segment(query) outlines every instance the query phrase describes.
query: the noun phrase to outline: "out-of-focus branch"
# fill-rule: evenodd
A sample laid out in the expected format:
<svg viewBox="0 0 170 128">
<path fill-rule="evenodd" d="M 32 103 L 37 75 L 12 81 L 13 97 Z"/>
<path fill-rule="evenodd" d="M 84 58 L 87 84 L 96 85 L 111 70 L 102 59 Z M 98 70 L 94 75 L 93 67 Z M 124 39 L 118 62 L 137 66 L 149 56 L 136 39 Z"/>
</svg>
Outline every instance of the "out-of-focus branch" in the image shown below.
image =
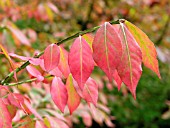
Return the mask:
<svg viewBox="0 0 170 128">
<path fill-rule="evenodd" d="M 170 16 L 168 16 L 168 18 L 166 22 L 164 27 L 160 36 L 155 43 L 156 45 L 160 45 L 168 29 L 170 22 Z"/>
<path fill-rule="evenodd" d="M 33 82 L 37 80 L 37 78 L 33 78 L 31 79 L 30 79 L 22 81 L 15 83 L 5 83 L 4 86 L 13 86 L 20 85 L 25 83 L 29 83 Z M 51 75 L 47 75 L 49 76 L 45 76 L 44 78 L 54 77 Z"/>
</svg>

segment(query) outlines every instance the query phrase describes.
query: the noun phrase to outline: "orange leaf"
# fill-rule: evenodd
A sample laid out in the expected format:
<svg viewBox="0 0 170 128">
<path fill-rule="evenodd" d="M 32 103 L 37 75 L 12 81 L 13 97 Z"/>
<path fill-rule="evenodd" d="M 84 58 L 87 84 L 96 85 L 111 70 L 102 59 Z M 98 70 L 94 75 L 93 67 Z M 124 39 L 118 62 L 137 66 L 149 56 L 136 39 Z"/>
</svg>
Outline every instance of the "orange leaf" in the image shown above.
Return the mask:
<svg viewBox="0 0 170 128">
<path fill-rule="evenodd" d="M 158 63 L 156 50 L 154 44 L 148 37 L 144 32 L 137 27 L 131 23 L 127 21 L 125 21 L 125 23 L 128 29 L 134 37 L 137 42 L 139 45 L 141 49 L 142 53 L 142 61 L 146 67 L 147 67 L 153 71 L 157 74 L 160 79 L 161 77 L 160 75 Z"/>
<path fill-rule="evenodd" d="M 68 107 L 70 111 L 70 113 L 71 115 L 73 111 L 78 107 L 80 103 L 80 99 L 81 99 L 76 90 L 74 86 L 72 75 L 70 74 L 67 79 L 66 86 L 66 87 L 68 94 L 68 102 L 67 100 Z"/>
</svg>

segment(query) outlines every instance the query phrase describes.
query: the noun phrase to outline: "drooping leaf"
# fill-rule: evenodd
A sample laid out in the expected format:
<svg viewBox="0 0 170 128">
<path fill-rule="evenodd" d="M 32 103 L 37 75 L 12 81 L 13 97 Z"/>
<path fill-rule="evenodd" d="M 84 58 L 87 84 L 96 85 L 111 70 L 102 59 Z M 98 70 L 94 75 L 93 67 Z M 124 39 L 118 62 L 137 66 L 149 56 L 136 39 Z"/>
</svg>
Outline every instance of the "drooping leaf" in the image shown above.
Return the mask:
<svg viewBox="0 0 170 128">
<path fill-rule="evenodd" d="M 88 103 L 92 103 L 96 106 L 97 105 L 98 95 L 98 86 L 94 79 L 90 78 L 89 78 L 85 84 L 83 91 L 83 97 L 86 101 Z"/>
<path fill-rule="evenodd" d="M 80 97 L 76 91 L 75 87 L 74 86 L 72 75 L 70 74 L 67 79 L 66 86 L 66 87 L 68 94 L 68 101 L 67 102 L 70 113 L 71 115 L 75 109 L 79 106 L 81 98 Z"/>
<path fill-rule="evenodd" d="M 87 127 L 91 127 L 92 125 L 92 117 L 89 112 L 85 111 L 82 111 L 81 117 L 82 115 L 83 122 Z"/>
<path fill-rule="evenodd" d="M 121 87 L 122 81 L 117 71 L 118 70 L 114 70 L 113 75 L 114 81 L 115 81 L 118 88 L 119 91 Z"/>
<path fill-rule="evenodd" d="M 120 26 L 117 27 L 119 27 L 118 30 L 119 31 L 123 46 L 123 53 L 121 58 L 121 62 L 119 64 L 117 68 L 117 71 L 122 81 L 128 87 L 134 98 L 136 98 L 136 89 L 137 85 L 142 73 L 142 66 L 141 68 L 142 60 L 142 53 L 140 48 L 138 44 L 131 33 L 128 30 L 124 24 L 120 22 Z"/>
<path fill-rule="evenodd" d="M 67 91 L 65 86 L 62 81 L 59 77 L 54 77 L 52 83 L 50 91 L 51 93 L 52 98 L 54 102 L 60 110 L 62 112 L 64 112 L 65 107 L 67 103 L 68 97 Z"/>
<path fill-rule="evenodd" d="M 74 42 L 70 50 L 69 57 L 69 62 L 70 72 L 71 72 L 73 77 L 76 81 L 80 87 L 81 90 L 83 90 L 84 86 L 85 83 L 90 76 L 93 70 L 94 66 L 94 62 L 92 56 L 92 52 L 89 45 L 87 43 L 80 35 Z"/>
<path fill-rule="evenodd" d="M 15 69 L 15 65 L 11 59 L 9 55 L 7 50 L 1 45 L 3 44 L 0 44 L 0 48 L 9 62 L 12 69 L 14 70 Z"/>
<path fill-rule="evenodd" d="M 60 60 L 58 66 L 58 67 L 61 71 L 63 74 L 65 78 L 67 78 L 70 72 L 69 66 L 68 63 L 68 52 L 63 48 L 59 46 L 60 50 Z"/>
<path fill-rule="evenodd" d="M 157 57 L 156 49 L 153 42 L 152 42 L 144 32 L 137 27 L 131 23 L 127 21 L 125 21 L 125 23 L 127 27 L 130 32 L 134 37 L 136 41 L 139 45 L 141 49 L 142 53 L 142 61 L 146 67 L 147 67 L 153 71 L 157 74 L 159 78 L 161 78 L 159 70 L 158 62 Z"/>
<path fill-rule="evenodd" d="M 50 45 L 45 49 L 43 57 L 44 61 L 44 67 L 47 72 L 57 67 L 60 59 L 60 51 L 57 45 L 56 44 L 52 44 Z"/>
<path fill-rule="evenodd" d="M 38 70 L 32 66 L 28 65 L 26 68 L 30 75 L 32 75 L 32 76 L 37 78 L 38 81 L 43 81 L 44 79 L 44 78 Z"/>
<path fill-rule="evenodd" d="M 113 78 L 113 73 L 115 69 L 120 62 L 120 61 L 122 54 L 122 44 L 117 32 L 116 32 L 115 28 L 110 24 L 111 23 L 105 22 L 98 30 L 95 35 L 92 47 L 93 47 L 93 56 L 94 60 L 99 67 L 105 72 L 111 82 Z"/>
<path fill-rule="evenodd" d="M 25 106 L 24 100 L 28 100 L 29 99 L 24 96 L 18 93 L 11 93 L 9 94 L 8 95 L 8 99 L 10 103 L 11 104 L 17 107 L 18 108 L 22 109 L 26 114 L 31 114 L 31 112 L 26 105 Z"/>
<path fill-rule="evenodd" d="M 10 114 L 7 108 L 7 107 L 4 103 L 2 99 L 0 97 L 0 127 L 3 128 L 12 128 L 12 120 L 10 116 Z"/>
</svg>

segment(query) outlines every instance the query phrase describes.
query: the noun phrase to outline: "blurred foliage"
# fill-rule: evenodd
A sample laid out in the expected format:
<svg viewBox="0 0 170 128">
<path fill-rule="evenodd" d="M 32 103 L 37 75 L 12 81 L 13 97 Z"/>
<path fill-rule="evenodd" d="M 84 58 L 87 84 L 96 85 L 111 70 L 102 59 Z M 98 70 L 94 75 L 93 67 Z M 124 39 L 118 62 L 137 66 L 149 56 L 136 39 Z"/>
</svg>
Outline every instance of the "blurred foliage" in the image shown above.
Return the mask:
<svg viewBox="0 0 170 128">
<path fill-rule="evenodd" d="M 111 97 L 110 100 L 113 102 L 109 102 L 109 106 L 111 110 L 111 112 L 116 118 L 115 123 L 117 127 L 134 128 L 153 128 L 166 127 L 170 127 L 170 118 L 162 119 L 162 114 L 166 111 L 168 110 L 168 106 L 164 103 L 168 100 L 170 100 L 170 80 L 169 78 L 170 74 L 169 69 L 170 69 L 169 65 L 163 64 L 161 62 L 160 68 L 162 79 L 160 80 L 155 76 L 148 69 L 144 68 L 143 74 L 138 85 L 137 92 L 137 98 L 136 102 L 131 96 L 130 93 L 121 93 L 122 89 L 119 93 L 116 88 L 114 90 L 110 91 L 109 92 L 106 88 L 104 92 L 110 95 L 114 95 L 114 101 Z"/>
<path fill-rule="evenodd" d="M 25 45 L 9 30 L 4 28 L 0 30 L 0 35 L 1 43 L 5 46 L 8 51 L 24 56 L 32 56 L 38 52 L 42 51 L 48 44 L 56 42 L 67 37 L 75 32 L 96 26 L 106 21 L 115 20 L 122 18 L 124 18 L 130 21 L 143 30 L 157 46 L 158 52 L 158 56 L 160 60 L 160 69 L 162 78 L 160 81 L 154 73 L 145 68 L 143 70 L 143 74 L 137 88 L 137 100 L 135 101 L 129 93 L 127 89 L 123 86 L 119 93 L 116 88 L 115 90 L 114 85 L 108 85 L 108 81 L 103 75 L 102 81 L 98 81 L 104 83 L 104 94 L 102 94 L 106 100 L 111 111 L 111 115 L 115 117 L 112 121 L 117 127 L 134 128 L 147 128 L 170 127 L 170 107 L 169 103 L 170 99 L 170 69 L 169 65 L 170 45 L 170 4 L 170 0 L 90 0 L 13 0 L 15 1 L 7 0 L 0 0 L 0 27 L 3 27 L 7 25 L 14 26 L 22 32 L 29 41 L 30 45 Z M 42 115 L 48 113 L 42 109 L 49 105 L 48 104 L 50 99 L 48 93 L 46 94 L 41 88 L 47 88 L 43 85 L 37 89 L 36 86 L 31 84 L 32 85 L 24 85 L 19 88 L 13 90 L 24 94 L 28 94 L 33 100 L 34 104 Z M 4 78 L 9 72 L 10 67 L 3 55 L 0 55 L 0 63 L 1 67 L 0 72 L 0 79 Z M 79 111 L 72 116 L 78 117 L 79 121 L 74 118 L 72 119 L 75 127 L 85 127 L 85 122 L 81 116 L 81 111 Z M 27 79 L 28 77 L 24 70 L 17 74 L 19 80 Z M 96 68 L 94 72 L 96 74 L 92 77 L 100 78 L 103 73 Z M 100 125 L 93 120 L 92 127 L 107 127 L 107 125 Z M 62 45 L 68 49 L 72 41 L 71 40 Z M 101 96 L 99 103 L 106 104 Z M 22 63 L 15 59 L 15 63 L 19 65 Z M 38 103 L 35 99 L 41 100 Z M 106 114 L 110 117 L 109 112 Z M 100 87 L 101 91 L 103 87 Z M 84 109 L 88 111 L 90 110 Z"/>
</svg>

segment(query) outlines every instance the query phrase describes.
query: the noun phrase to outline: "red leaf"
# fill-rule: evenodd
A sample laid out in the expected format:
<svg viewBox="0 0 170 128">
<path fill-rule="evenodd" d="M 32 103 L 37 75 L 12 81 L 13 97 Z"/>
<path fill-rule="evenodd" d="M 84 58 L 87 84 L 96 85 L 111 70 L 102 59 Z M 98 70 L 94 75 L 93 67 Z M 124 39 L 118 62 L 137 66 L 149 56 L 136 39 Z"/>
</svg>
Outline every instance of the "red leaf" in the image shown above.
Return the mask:
<svg viewBox="0 0 170 128">
<path fill-rule="evenodd" d="M 26 67 L 26 68 L 30 75 L 31 75 L 37 78 L 38 81 L 43 81 L 44 79 L 44 78 L 39 71 L 35 68 L 29 65 Z"/>
<path fill-rule="evenodd" d="M 98 86 L 96 82 L 94 82 L 96 81 L 91 78 L 89 78 L 86 83 L 83 90 L 83 97 L 87 102 L 88 103 L 92 103 L 96 106 L 97 105 L 98 95 Z"/>
<path fill-rule="evenodd" d="M 60 52 L 58 46 L 56 44 L 52 44 L 50 45 L 45 49 L 43 57 L 44 61 L 44 67 L 47 72 L 57 67 L 59 62 L 60 56 Z"/>
<path fill-rule="evenodd" d="M 105 72 L 108 77 L 111 82 L 113 78 L 113 74 L 115 69 L 120 62 L 120 61 L 122 54 L 122 44 L 117 32 L 116 33 L 116 29 L 110 24 L 111 23 L 105 22 L 105 24 L 104 24 L 100 27 L 96 33 L 92 46 L 93 48 L 93 56 L 94 60 L 99 67 Z"/>
<path fill-rule="evenodd" d="M 7 107 L 4 103 L 0 97 L 0 128 L 12 128 L 12 121 L 10 116 L 10 112 L 9 114 Z"/>
<path fill-rule="evenodd" d="M 125 24 L 121 23 L 120 22 L 121 30 L 119 30 L 122 41 L 123 47 L 123 53 L 121 58 L 122 58 L 120 63 L 117 68 L 118 73 L 121 79 L 129 89 L 135 99 L 136 97 L 136 89 L 137 85 L 142 73 L 142 66 L 141 68 L 142 60 L 142 54 L 140 48 L 138 44 L 132 35 L 124 25 Z"/>
<path fill-rule="evenodd" d="M 118 88 L 118 90 L 120 90 L 122 82 L 122 81 L 119 75 L 118 74 L 117 70 L 114 70 L 113 75 L 114 81 L 115 81 Z"/>
<path fill-rule="evenodd" d="M 68 53 L 64 48 L 60 47 L 59 46 L 60 50 L 60 60 L 58 66 L 58 67 L 65 77 L 66 78 L 67 78 L 70 72 L 69 66 L 68 63 Z"/>
<path fill-rule="evenodd" d="M 139 45 L 141 49 L 142 53 L 142 60 L 145 66 L 149 68 L 157 74 L 160 79 L 161 77 L 159 71 L 159 69 L 157 57 L 156 49 L 153 42 L 152 42 L 144 32 L 137 27 L 131 23 L 127 21 L 125 21 L 125 23 L 128 29 L 134 37 L 137 42 Z"/>
<path fill-rule="evenodd" d="M 90 76 L 93 70 L 94 66 L 94 62 L 92 56 L 92 52 L 89 46 L 85 40 L 80 36 L 74 41 L 74 42 L 70 50 L 69 57 L 69 62 L 70 70 L 73 76 L 73 77 L 77 82 L 80 87 L 81 90 L 83 90 L 84 86 L 85 83 Z"/>
<path fill-rule="evenodd" d="M 70 111 L 70 114 L 72 114 L 75 109 L 79 106 L 81 98 L 80 97 L 76 91 L 75 87 L 74 86 L 72 75 L 70 74 L 67 79 L 66 86 L 66 87 L 68 94 L 68 102 L 67 100 L 68 107 Z"/>
<path fill-rule="evenodd" d="M 51 90 L 50 90 L 52 98 L 54 102 L 60 110 L 62 112 L 64 112 L 64 109 L 67 103 L 68 97 L 67 91 L 65 86 L 62 81 L 59 77 L 54 77 L 53 82 L 52 80 Z"/>
</svg>

